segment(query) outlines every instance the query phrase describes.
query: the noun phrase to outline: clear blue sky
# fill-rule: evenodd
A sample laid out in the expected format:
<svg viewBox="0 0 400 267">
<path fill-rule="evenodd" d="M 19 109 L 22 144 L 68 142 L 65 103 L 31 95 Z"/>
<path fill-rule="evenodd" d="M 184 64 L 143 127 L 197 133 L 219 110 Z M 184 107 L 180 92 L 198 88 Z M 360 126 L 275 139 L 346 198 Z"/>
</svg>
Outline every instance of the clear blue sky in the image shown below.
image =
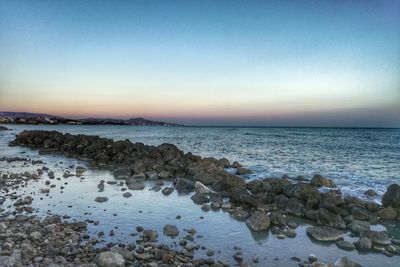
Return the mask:
<svg viewBox="0 0 400 267">
<path fill-rule="evenodd" d="M 66 116 L 134 117 L 140 116 L 190 124 L 213 125 L 350 126 L 400 126 L 400 1 L 197 1 L 0 1 L 0 110 L 40 112 Z"/>
</svg>

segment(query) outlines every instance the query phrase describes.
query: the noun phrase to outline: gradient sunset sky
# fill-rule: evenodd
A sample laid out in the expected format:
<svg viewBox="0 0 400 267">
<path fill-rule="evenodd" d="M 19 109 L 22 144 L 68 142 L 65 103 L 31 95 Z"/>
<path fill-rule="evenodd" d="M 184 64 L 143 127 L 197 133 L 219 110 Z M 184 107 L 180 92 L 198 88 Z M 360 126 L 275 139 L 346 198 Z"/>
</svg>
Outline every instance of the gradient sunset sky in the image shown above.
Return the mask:
<svg viewBox="0 0 400 267">
<path fill-rule="evenodd" d="M 0 0 L 0 111 L 21 111 L 47 113 L 70 117 L 143 117 L 193 125 L 257 125 L 280 126 L 359 126 L 400 127 L 400 1 L 344 1 L 103 1 L 40 1 Z"/>
</svg>

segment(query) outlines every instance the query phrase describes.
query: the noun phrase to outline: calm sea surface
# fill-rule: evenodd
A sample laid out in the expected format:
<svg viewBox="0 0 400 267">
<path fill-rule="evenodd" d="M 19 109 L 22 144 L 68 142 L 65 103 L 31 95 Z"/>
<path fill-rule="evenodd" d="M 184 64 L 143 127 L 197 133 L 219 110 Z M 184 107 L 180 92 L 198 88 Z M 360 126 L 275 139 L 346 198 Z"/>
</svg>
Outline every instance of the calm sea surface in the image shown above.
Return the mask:
<svg viewBox="0 0 400 267">
<path fill-rule="evenodd" d="M 215 258 L 234 265 L 232 255 L 236 252 L 235 246 L 241 247 L 246 262 L 251 262 L 253 257 L 258 257 L 260 262 L 254 266 L 298 266 L 297 262 L 290 259 L 294 256 L 305 260 L 310 253 L 316 254 L 320 260 L 333 263 L 341 256 L 347 256 L 364 266 L 398 266 L 398 256 L 390 257 L 375 253 L 360 254 L 356 251 L 345 251 L 338 249 L 335 244 L 323 244 L 312 241 L 306 234 L 305 230 L 309 222 L 298 220 L 299 226 L 296 230 L 297 237 L 293 239 L 278 239 L 268 231 L 257 233 L 251 232 L 244 222 L 236 221 L 228 213 L 221 211 L 204 212 L 192 202 L 189 195 L 180 195 L 175 191 L 167 197 L 158 192 L 149 190 L 152 186 L 151 182 L 147 183 L 145 189 L 140 191 L 130 191 L 133 196 L 127 199 L 122 196 L 122 186 L 106 183 L 104 192 L 98 192 L 97 187 L 100 180 L 114 181 L 113 175 L 107 170 L 89 168 L 85 162 L 57 154 L 39 155 L 38 151 L 24 147 L 8 147 L 8 143 L 13 140 L 16 134 L 25 129 L 55 130 L 68 133 L 97 135 L 118 140 L 127 138 L 134 142 L 156 145 L 164 143 L 173 143 L 183 150 L 192 152 L 202 156 L 225 157 L 232 161 L 237 160 L 254 171 L 247 179 L 287 175 L 294 177 L 301 175 L 309 178 L 316 173 L 333 178 L 345 193 L 361 195 L 365 189 L 375 188 L 382 194 L 389 183 L 400 182 L 400 130 L 380 129 L 318 129 L 296 128 L 229 128 L 207 127 L 148 127 L 126 126 L 47 126 L 5 125 L 14 130 L 0 132 L 0 156 L 15 156 L 41 160 L 54 172 L 57 179 L 50 180 L 52 186 L 48 195 L 38 193 L 41 188 L 50 187 L 44 183 L 49 180 L 46 173 L 38 181 L 30 181 L 27 186 L 17 189 L 18 195 L 31 195 L 34 199 L 32 203 L 36 215 L 43 216 L 50 214 L 68 215 L 73 220 L 100 220 L 98 225 L 88 224 L 88 232 L 96 236 L 100 231 L 106 234 L 100 239 L 100 246 L 111 242 L 133 243 L 135 238 L 130 234 L 136 232 L 135 227 L 139 225 L 159 231 L 159 241 L 179 249 L 178 241 L 186 235 L 184 229 L 194 228 L 198 231 L 194 242 L 216 251 Z M 43 165 L 24 164 L 24 162 L 12 162 L 0 161 L 0 171 L 17 173 L 34 172 Z M 84 179 L 76 177 L 62 178 L 66 169 L 74 172 L 76 165 L 86 166 L 88 170 L 84 173 Z M 374 230 L 386 228 L 391 236 L 400 238 L 399 224 L 389 223 L 385 225 L 373 225 Z M 174 239 L 162 235 L 164 225 L 169 223 L 176 225 L 180 231 L 180 235 Z M 7 199 L 0 208 L 13 210 L 13 200 Z M 97 203 L 93 200 L 98 196 L 106 196 L 109 200 L 104 203 Z M 349 241 L 356 241 L 357 238 L 348 233 L 343 237 Z M 198 250 L 195 257 L 205 257 L 205 250 Z M 107 234 L 112 230 L 116 233 L 113 237 Z M 377 201 L 381 200 L 379 196 L 370 200 Z M 182 217 L 178 221 L 177 214 Z"/>
</svg>

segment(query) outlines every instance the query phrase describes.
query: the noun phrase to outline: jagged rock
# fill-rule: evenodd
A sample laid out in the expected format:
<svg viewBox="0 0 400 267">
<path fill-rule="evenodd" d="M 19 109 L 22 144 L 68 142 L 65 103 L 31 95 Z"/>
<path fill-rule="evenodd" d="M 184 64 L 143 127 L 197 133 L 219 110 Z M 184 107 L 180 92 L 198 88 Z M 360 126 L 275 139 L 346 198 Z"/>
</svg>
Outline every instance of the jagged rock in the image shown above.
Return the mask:
<svg viewBox="0 0 400 267">
<path fill-rule="evenodd" d="M 331 242 L 336 241 L 342 239 L 342 236 L 343 232 L 337 229 L 327 226 L 311 226 L 306 229 L 307 234 L 313 238 L 318 241 L 325 242 Z"/>
<path fill-rule="evenodd" d="M 195 193 L 191 198 L 194 203 L 198 205 L 205 204 L 210 202 L 210 200 L 206 194 Z"/>
<path fill-rule="evenodd" d="M 270 219 L 267 214 L 266 212 L 260 211 L 256 211 L 251 214 L 251 215 L 246 221 L 247 226 L 252 230 L 255 231 L 260 231 L 267 230 L 270 224 Z"/>
<path fill-rule="evenodd" d="M 212 193 L 213 191 L 209 188 L 200 182 L 198 181 L 196 181 L 194 187 L 195 187 L 195 191 L 196 193 L 205 194 Z"/>
</svg>

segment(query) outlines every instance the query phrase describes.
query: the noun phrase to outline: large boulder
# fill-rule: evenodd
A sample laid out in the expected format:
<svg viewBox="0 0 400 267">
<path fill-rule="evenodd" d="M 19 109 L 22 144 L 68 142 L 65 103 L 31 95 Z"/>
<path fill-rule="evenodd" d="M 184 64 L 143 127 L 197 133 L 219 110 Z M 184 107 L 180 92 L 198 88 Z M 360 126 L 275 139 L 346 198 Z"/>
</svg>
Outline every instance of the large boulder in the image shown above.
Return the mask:
<svg viewBox="0 0 400 267">
<path fill-rule="evenodd" d="M 390 206 L 389 206 L 385 208 L 380 210 L 378 213 L 378 214 L 382 219 L 387 220 L 392 220 L 396 219 L 397 215 L 397 211 L 393 208 Z"/>
<path fill-rule="evenodd" d="M 344 233 L 340 230 L 327 226 L 311 226 L 306 229 L 307 234 L 313 238 L 314 239 L 321 242 L 331 242 L 336 241 L 342 239 L 342 234 Z"/>
<path fill-rule="evenodd" d="M 262 231 L 267 230 L 270 224 L 270 219 L 266 212 L 260 211 L 255 211 L 255 212 L 251 214 L 251 215 L 246 221 L 247 226 L 252 230 L 255 231 Z"/>
<path fill-rule="evenodd" d="M 118 253 L 114 252 L 106 251 L 108 252 L 102 252 L 98 254 L 95 260 L 95 263 L 100 267 L 125 267 L 125 260 L 123 256 Z"/>
<path fill-rule="evenodd" d="M 300 217 L 304 215 L 304 207 L 303 203 L 299 200 L 295 198 L 290 198 L 287 203 L 286 206 L 286 211 L 290 214 L 295 215 Z"/>
<path fill-rule="evenodd" d="M 385 207 L 390 206 L 394 207 L 395 208 L 400 208 L 400 185 L 396 184 L 391 184 L 393 185 L 390 185 L 385 193 L 382 198 L 382 203 Z"/>
</svg>

